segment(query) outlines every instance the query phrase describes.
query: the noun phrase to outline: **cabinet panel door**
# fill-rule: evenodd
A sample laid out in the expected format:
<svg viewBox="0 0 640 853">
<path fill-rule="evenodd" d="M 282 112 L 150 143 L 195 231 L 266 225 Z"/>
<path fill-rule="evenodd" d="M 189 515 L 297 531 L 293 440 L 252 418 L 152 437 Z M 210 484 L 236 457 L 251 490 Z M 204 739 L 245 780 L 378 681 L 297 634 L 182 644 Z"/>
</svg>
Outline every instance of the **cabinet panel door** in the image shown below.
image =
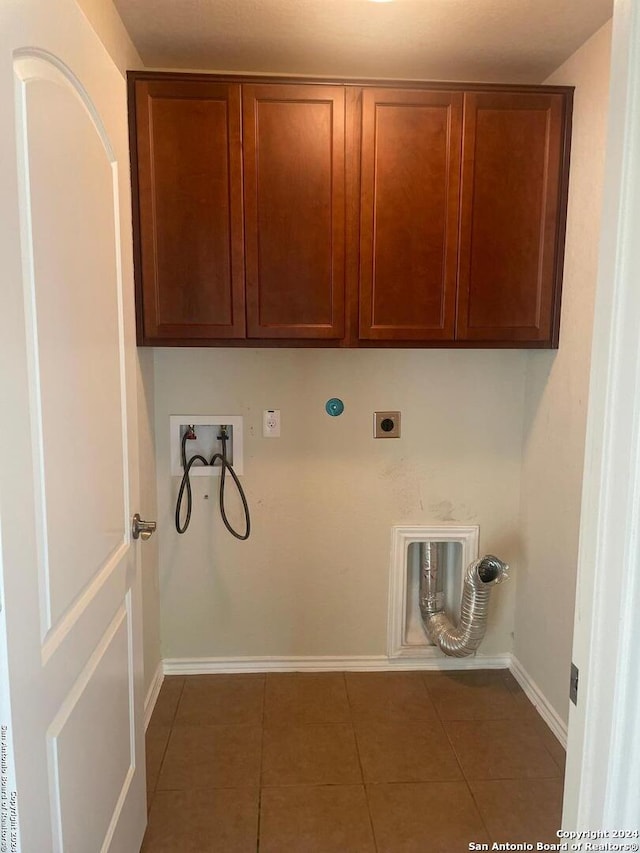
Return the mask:
<svg viewBox="0 0 640 853">
<path fill-rule="evenodd" d="M 492 92 L 465 94 L 462 202 L 457 339 L 473 341 L 553 342 L 557 329 L 562 252 L 560 235 L 564 232 L 564 214 L 560 208 L 562 195 L 565 102 L 562 94 Z"/>
<path fill-rule="evenodd" d="M 362 132 L 360 311 L 359 338 L 383 340 L 452 340 L 454 333 L 462 103 L 462 93 L 383 89 L 363 89 Z"/>
<path fill-rule="evenodd" d="M 344 337 L 344 88 L 315 85 L 243 85 L 243 113 L 248 337 L 260 338 L 304 338 L 337 339 Z"/>
<path fill-rule="evenodd" d="M 192 80 L 137 80 L 135 88 L 139 215 L 138 287 L 142 291 L 144 340 L 242 338 L 245 332 L 240 121 L 240 85 Z"/>
</svg>

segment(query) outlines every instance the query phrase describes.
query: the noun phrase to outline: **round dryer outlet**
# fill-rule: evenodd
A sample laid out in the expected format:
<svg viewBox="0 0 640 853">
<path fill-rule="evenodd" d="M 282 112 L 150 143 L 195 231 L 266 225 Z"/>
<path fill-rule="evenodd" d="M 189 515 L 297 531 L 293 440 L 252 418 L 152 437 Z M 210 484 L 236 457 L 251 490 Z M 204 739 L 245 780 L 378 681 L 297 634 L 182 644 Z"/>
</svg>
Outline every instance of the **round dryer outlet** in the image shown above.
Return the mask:
<svg viewBox="0 0 640 853">
<path fill-rule="evenodd" d="M 383 411 L 374 413 L 374 438 L 400 438 L 401 415 L 400 411 Z"/>
</svg>

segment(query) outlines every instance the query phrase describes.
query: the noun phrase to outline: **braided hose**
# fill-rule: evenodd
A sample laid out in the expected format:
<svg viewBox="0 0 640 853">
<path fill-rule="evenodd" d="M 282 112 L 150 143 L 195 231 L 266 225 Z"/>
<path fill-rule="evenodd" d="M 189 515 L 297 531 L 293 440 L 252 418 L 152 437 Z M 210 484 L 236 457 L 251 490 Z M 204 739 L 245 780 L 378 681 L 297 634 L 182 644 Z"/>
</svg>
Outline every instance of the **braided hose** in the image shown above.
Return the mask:
<svg viewBox="0 0 640 853">
<path fill-rule="evenodd" d="M 432 610 L 425 601 L 421 603 L 422 619 L 430 641 L 449 656 L 462 657 L 469 655 L 476 651 L 484 636 L 486 629 L 491 588 L 509 577 L 507 564 L 492 555 L 486 555 L 468 566 L 465 575 L 459 625 L 455 627 L 442 609 Z M 431 543 L 426 547 L 432 547 Z"/>
</svg>

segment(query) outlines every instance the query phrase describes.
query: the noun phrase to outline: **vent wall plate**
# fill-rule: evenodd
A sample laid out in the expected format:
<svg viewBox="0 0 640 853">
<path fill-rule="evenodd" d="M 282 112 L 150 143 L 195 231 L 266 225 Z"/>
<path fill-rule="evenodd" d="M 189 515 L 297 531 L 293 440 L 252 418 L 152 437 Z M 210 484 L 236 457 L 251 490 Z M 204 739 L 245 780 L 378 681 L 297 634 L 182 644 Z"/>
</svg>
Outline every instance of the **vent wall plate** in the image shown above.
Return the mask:
<svg viewBox="0 0 640 853">
<path fill-rule="evenodd" d="M 459 612 L 465 568 L 478 557 L 479 527 L 475 525 L 444 525 L 392 526 L 391 560 L 389 586 L 387 652 L 389 659 L 408 658 L 443 658 L 443 653 L 430 643 L 422 624 L 419 606 L 419 582 L 420 566 L 417 548 L 411 548 L 416 543 L 431 541 L 449 543 L 447 551 L 447 568 L 448 580 L 454 584 L 447 589 L 445 609 L 449 608 L 456 619 Z"/>
</svg>

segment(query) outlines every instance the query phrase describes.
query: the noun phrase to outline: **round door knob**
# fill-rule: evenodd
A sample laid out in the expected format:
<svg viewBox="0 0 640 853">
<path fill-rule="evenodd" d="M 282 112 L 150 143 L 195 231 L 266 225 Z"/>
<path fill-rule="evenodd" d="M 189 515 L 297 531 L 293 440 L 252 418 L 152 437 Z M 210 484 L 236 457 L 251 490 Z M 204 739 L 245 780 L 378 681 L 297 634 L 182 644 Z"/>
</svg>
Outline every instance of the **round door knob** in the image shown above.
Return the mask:
<svg viewBox="0 0 640 853">
<path fill-rule="evenodd" d="M 156 521 L 146 521 L 141 519 L 139 514 L 137 513 L 133 516 L 132 527 L 132 538 L 136 540 L 140 537 L 143 541 L 149 539 L 156 529 Z"/>
</svg>

